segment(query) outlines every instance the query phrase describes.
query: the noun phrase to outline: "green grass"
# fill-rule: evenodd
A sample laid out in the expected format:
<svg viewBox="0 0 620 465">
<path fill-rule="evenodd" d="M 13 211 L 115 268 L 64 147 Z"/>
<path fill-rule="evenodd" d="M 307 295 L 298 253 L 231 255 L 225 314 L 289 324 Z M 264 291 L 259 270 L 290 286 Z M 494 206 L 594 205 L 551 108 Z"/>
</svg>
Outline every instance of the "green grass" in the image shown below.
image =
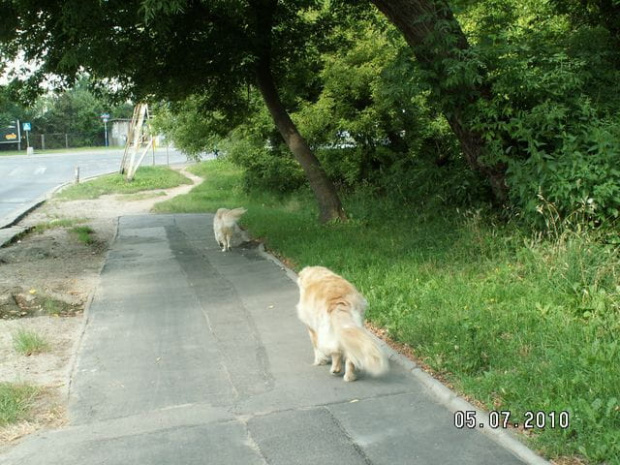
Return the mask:
<svg viewBox="0 0 620 465">
<path fill-rule="evenodd" d="M 42 296 L 41 306 L 45 312 L 49 315 L 53 315 L 58 316 L 63 312 L 65 305 L 61 302 L 55 299 L 46 296 Z"/>
<path fill-rule="evenodd" d="M 93 199 L 108 194 L 133 194 L 137 192 L 149 190 L 170 188 L 185 184 L 191 184 L 191 180 L 174 170 L 167 167 L 159 166 L 145 166 L 138 169 L 134 178 L 131 182 L 127 182 L 122 174 L 113 174 L 100 177 L 96 179 L 71 186 L 58 193 L 57 198 L 64 200 Z"/>
<path fill-rule="evenodd" d="M 45 223 L 40 223 L 34 226 L 33 232 L 40 234 L 48 230 L 59 228 L 67 228 L 72 227 L 78 224 L 88 221 L 87 219 L 55 219 Z"/>
<path fill-rule="evenodd" d="M 35 225 L 30 232 L 41 234 L 48 230 L 60 228 L 66 228 L 81 242 L 87 245 L 93 245 L 96 241 L 94 236 L 95 232 L 90 226 L 82 225 L 80 224 L 89 220 L 85 219 L 54 219 L 52 221 Z"/>
<path fill-rule="evenodd" d="M 28 356 L 35 355 L 49 350 L 49 345 L 47 341 L 35 332 L 27 330 L 22 328 L 16 331 L 13 335 L 13 342 L 15 350 L 21 354 Z"/>
<path fill-rule="evenodd" d="M 90 245 L 96 242 L 94 236 L 95 231 L 91 227 L 87 226 L 75 226 L 69 231 L 77 237 L 79 241 L 87 245 Z"/>
<path fill-rule="evenodd" d="M 27 419 L 32 408 L 40 391 L 37 387 L 24 384 L 17 384 L 4 382 L 0 382 L 0 427 Z"/>
<path fill-rule="evenodd" d="M 363 194 L 346 196 L 343 200 L 351 221 L 320 226 L 316 220 L 317 212 L 309 192 L 283 198 L 254 192 L 250 197 L 241 190 L 241 172 L 224 161 L 197 164 L 192 170 L 207 180 L 187 194 L 156 205 L 157 212 L 212 212 L 221 207 L 247 207 L 242 223 L 271 250 L 298 270 L 305 265 L 324 265 L 352 280 L 370 302 L 367 318 L 387 330 L 392 339 L 412 346 L 417 356 L 464 394 L 477 399 L 490 410 L 511 411 L 511 421 L 523 422 L 525 412 L 570 412 L 570 428 L 531 429 L 530 445 L 548 457 L 579 455 L 593 463 L 620 464 L 620 371 L 617 366 L 620 360 L 620 269 L 618 251 L 583 234 L 563 234 L 550 241 L 533 239 L 513 225 L 494 225 L 478 212 L 463 213 L 451 208 L 432 209 L 419 202 L 414 204 Z"/>
</svg>

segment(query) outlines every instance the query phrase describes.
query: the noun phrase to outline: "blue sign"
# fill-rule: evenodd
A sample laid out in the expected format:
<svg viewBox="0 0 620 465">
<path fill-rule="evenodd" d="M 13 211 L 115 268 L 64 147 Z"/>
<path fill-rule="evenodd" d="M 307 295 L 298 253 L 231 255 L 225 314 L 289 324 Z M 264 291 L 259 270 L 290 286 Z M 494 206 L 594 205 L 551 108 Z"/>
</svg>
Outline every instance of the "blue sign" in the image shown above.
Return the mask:
<svg viewBox="0 0 620 465">
<path fill-rule="evenodd" d="M 26 122 L 24 123 L 23 124 L 23 130 L 26 131 L 31 131 L 31 124 L 30 122 Z"/>
</svg>

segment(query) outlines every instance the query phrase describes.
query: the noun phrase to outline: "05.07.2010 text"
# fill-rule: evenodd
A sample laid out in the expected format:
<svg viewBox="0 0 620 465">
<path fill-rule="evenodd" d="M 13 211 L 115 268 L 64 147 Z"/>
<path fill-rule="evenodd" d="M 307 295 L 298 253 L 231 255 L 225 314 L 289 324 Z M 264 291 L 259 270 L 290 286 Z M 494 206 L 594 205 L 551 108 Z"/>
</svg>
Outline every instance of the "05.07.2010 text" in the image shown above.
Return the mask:
<svg viewBox="0 0 620 465">
<path fill-rule="evenodd" d="M 511 420 L 515 416 L 509 411 L 492 411 L 485 413 L 486 417 L 486 421 L 482 421 L 477 415 L 484 415 L 474 410 L 454 411 L 454 426 L 459 429 L 467 428 L 471 429 L 476 428 L 483 428 L 487 426 L 493 429 L 519 428 L 521 426 L 525 429 L 538 429 L 551 428 L 568 429 L 570 424 L 570 415 L 568 411 L 555 412 L 533 411 L 528 411 L 524 412 L 522 422 Z"/>
</svg>

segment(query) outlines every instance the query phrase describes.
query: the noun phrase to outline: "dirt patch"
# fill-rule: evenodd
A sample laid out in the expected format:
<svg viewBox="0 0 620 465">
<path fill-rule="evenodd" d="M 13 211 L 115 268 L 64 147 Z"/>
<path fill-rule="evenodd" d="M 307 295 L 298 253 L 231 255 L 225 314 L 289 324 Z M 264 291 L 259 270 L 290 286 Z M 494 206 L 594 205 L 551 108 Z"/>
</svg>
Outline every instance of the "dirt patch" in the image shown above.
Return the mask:
<svg viewBox="0 0 620 465">
<path fill-rule="evenodd" d="M 75 316 L 81 314 L 83 310 L 83 303 L 74 303 L 43 295 L 37 293 L 36 289 L 31 289 L 27 292 L 21 288 L 17 288 L 12 291 L 3 293 L 0 297 L 0 319 L 6 320 L 11 319 L 31 318 L 41 316 L 59 316 L 66 317 Z"/>
<path fill-rule="evenodd" d="M 94 241 L 89 244 L 83 243 L 65 227 L 50 227 L 40 233 L 30 232 L 0 250 L 0 382 L 26 382 L 41 387 L 32 418 L 19 424 L 0 428 L 0 444 L 5 446 L 10 442 L 43 427 L 59 427 L 66 421 L 64 405 L 67 399 L 69 375 L 83 328 L 85 307 L 97 284 L 106 253 L 115 236 L 118 216 L 148 213 L 156 203 L 190 191 L 201 179 L 179 168 L 194 184 L 166 190 L 152 191 L 143 195 L 108 195 L 97 199 L 64 202 L 52 199 L 21 220 L 19 226 L 29 229 L 42 224 L 52 225 L 60 219 L 73 219 L 94 230 Z M 27 356 L 19 354 L 14 347 L 15 333 L 22 329 L 34 332 L 47 342 L 50 350 L 37 355 Z"/>
</svg>

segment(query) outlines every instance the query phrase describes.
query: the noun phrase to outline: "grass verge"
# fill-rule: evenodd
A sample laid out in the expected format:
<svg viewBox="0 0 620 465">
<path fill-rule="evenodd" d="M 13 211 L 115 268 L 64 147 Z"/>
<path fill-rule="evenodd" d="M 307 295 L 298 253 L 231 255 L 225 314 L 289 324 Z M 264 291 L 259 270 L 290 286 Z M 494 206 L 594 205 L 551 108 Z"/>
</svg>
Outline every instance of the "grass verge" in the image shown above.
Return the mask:
<svg viewBox="0 0 620 465">
<path fill-rule="evenodd" d="M 113 174 L 100 177 L 93 180 L 74 185 L 67 188 L 58 193 L 57 198 L 63 200 L 92 199 L 108 194 L 132 194 L 143 191 L 176 187 L 183 184 L 192 184 L 190 180 L 178 172 L 170 168 L 162 166 L 145 166 L 139 168 L 134 178 L 130 183 L 126 181 L 123 175 L 119 174 Z"/>
<path fill-rule="evenodd" d="M 221 207 L 247 207 L 243 223 L 272 250 L 295 269 L 308 265 L 325 265 L 354 282 L 370 302 L 368 317 L 393 339 L 414 348 L 416 356 L 460 392 L 493 411 L 510 412 L 510 422 L 522 424 L 531 415 L 541 420 L 526 432 L 529 443 L 547 457 L 578 455 L 593 463 L 620 464 L 620 371 L 617 364 L 620 359 L 620 263 L 617 248 L 594 241 L 589 235 L 564 234 L 551 242 L 531 238 L 512 225 L 493 225 L 484 215 L 416 204 L 360 193 L 343 198 L 350 222 L 319 225 L 313 199 L 308 192 L 280 198 L 263 193 L 247 195 L 242 191 L 241 171 L 224 161 L 197 164 L 192 170 L 207 180 L 187 194 L 156 205 L 157 212 L 212 212 Z M 562 411 L 567 427 L 556 420 Z"/>
<path fill-rule="evenodd" d="M 75 236 L 78 240 L 86 245 L 92 245 L 96 243 L 95 232 L 90 226 L 80 224 L 89 221 L 86 219 L 56 219 L 46 223 L 40 223 L 22 234 L 23 235 L 31 233 L 41 234 L 49 230 L 60 228 L 65 228 Z"/>
<path fill-rule="evenodd" d="M 40 391 L 38 388 L 25 384 L 18 384 L 3 382 L 0 383 L 0 427 L 27 419 L 32 408 Z"/>
<path fill-rule="evenodd" d="M 35 355 L 49 350 L 49 345 L 47 341 L 35 332 L 21 328 L 13 334 L 13 341 L 15 350 L 21 354 L 28 356 Z"/>
<path fill-rule="evenodd" d="M 55 219 L 45 223 L 40 223 L 34 226 L 32 232 L 40 234 L 48 230 L 60 228 L 67 228 L 72 227 L 78 224 L 88 221 L 87 219 Z"/>
<path fill-rule="evenodd" d="M 95 231 L 91 227 L 87 226 L 75 226 L 70 230 L 78 239 L 78 240 L 86 245 L 90 245 L 95 243 L 95 239 L 94 237 Z"/>
</svg>

